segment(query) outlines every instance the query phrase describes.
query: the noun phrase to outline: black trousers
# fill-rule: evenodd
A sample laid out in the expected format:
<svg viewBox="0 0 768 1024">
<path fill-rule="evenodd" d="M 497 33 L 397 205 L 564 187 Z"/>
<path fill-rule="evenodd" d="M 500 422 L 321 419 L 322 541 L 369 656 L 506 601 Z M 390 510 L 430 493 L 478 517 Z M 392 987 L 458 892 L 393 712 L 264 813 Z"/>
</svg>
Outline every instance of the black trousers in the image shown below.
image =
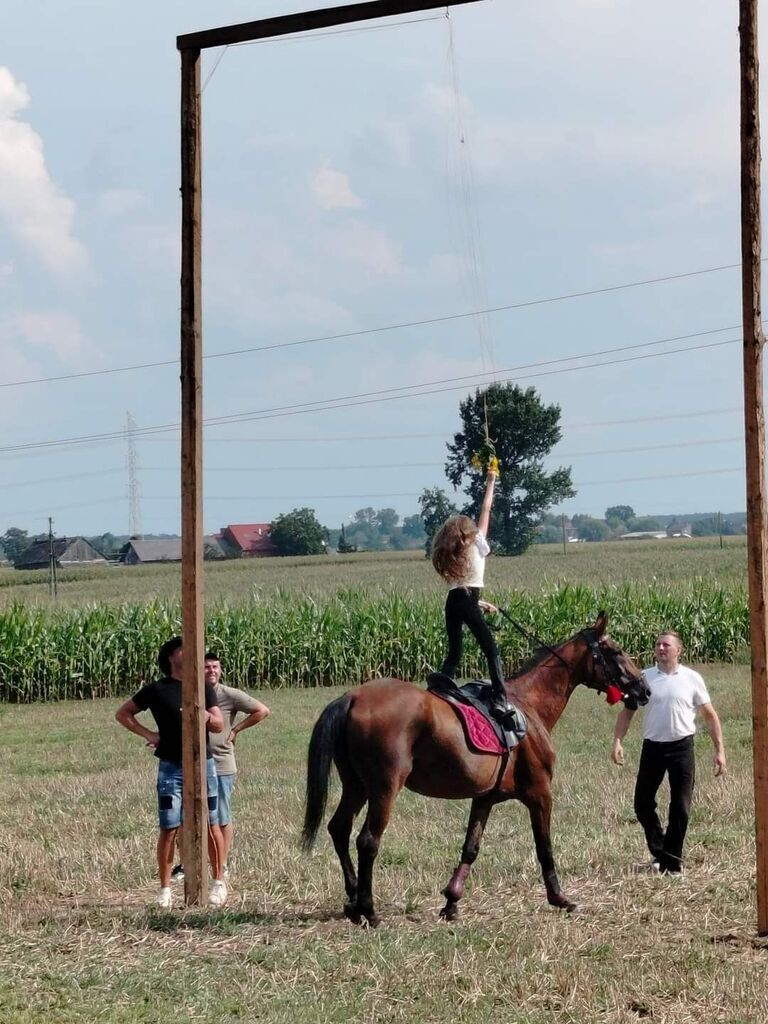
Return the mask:
<svg viewBox="0 0 768 1024">
<path fill-rule="evenodd" d="M 455 678 L 461 661 L 463 642 L 463 624 L 467 626 L 477 641 L 487 660 L 491 680 L 495 694 L 506 699 L 501 661 L 495 640 L 479 606 L 480 588 L 454 588 L 449 591 L 445 607 L 445 618 L 448 637 L 448 652 L 441 671 L 450 677 Z"/>
<path fill-rule="evenodd" d="M 661 743 L 644 739 L 639 766 L 634 798 L 635 813 L 644 830 L 649 851 L 658 862 L 662 871 L 677 872 L 681 871 L 683 846 L 686 834 L 695 781 L 694 736 L 692 735 L 676 741 Z M 662 827 L 657 811 L 656 796 L 666 774 L 668 775 L 670 791 L 669 822 L 665 831 Z"/>
</svg>

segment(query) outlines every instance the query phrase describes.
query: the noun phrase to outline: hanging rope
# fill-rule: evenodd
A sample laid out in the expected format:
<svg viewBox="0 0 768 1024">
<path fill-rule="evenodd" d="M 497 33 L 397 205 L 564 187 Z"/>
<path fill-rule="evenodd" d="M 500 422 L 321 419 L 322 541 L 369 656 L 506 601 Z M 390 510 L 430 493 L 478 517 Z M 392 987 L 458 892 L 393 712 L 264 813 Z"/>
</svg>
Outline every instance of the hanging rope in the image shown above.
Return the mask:
<svg viewBox="0 0 768 1024">
<path fill-rule="evenodd" d="M 450 10 L 446 7 L 446 17 L 448 29 L 448 45 L 447 58 L 454 119 L 456 146 L 452 153 L 454 157 L 453 176 L 458 198 L 459 224 L 468 258 L 468 272 L 464 275 L 470 299 L 478 310 L 487 308 L 487 295 L 484 282 L 480 225 L 474 200 L 474 176 L 471 155 L 465 123 Z M 472 454 L 471 465 L 480 472 L 494 471 L 498 475 L 499 463 L 490 430 L 487 396 L 482 392 L 484 440 L 480 450 Z M 496 381 L 495 349 L 489 320 L 482 313 L 473 318 L 478 339 L 482 369 Z"/>
</svg>

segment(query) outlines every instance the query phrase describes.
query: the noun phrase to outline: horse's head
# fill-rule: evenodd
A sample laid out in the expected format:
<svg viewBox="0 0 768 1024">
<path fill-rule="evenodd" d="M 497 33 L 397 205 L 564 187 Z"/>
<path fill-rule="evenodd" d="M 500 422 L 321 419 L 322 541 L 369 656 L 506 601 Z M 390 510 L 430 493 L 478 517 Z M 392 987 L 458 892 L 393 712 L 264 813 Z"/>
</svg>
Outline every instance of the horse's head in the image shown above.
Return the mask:
<svg viewBox="0 0 768 1024">
<path fill-rule="evenodd" d="M 585 684 L 601 693 L 606 693 L 609 703 L 616 703 L 620 700 L 624 700 L 626 706 L 635 709 L 639 706 L 644 706 L 649 700 L 650 692 L 642 673 L 632 660 L 610 637 L 607 632 L 607 616 L 605 612 L 600 612 L 594 625 L 582 631 L 581 635 L 586 642 L 590 656 L 590 663 Z"/>
</svg>

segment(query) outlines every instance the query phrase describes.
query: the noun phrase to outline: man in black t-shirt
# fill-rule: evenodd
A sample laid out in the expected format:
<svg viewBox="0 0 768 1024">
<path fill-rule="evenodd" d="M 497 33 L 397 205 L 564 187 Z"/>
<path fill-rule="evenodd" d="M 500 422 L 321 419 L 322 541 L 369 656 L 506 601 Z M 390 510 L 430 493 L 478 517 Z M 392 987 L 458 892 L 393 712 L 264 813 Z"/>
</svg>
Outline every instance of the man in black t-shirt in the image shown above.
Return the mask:
<svg viewBox="0 0 768 1024">
<path fill-rule="evenodd" d="M 175 840 L 182 823 L 182 727 L 181 706 L 182 638 L 174 637 L 161 646 L 157 659 L 163 678 L 144 686 L 118 709 L 115 719 L 128 730 L 144 738 L 159 760 L 157 782 L 159 825 L 157 856 L 160 878 L 160 889 L 155 899 L 156 904 L 164 909 L 172 907 L 170 880 Z M 218 820 L 218 787 L 213 759 L 206 743 L 209 826 L 208 831 L 209 860 L 214 879 L 209 890 L 209 903 L 219 907 L 226 901 L 227 891 L 223 876 L 223 839 Z M 223 731 L 224 723 L 213 685 L 205 684 L 206 731 L 217 732 Z M 151 711 L 158 731 L 150 730 L 137 720 L 136 715 L 146 710 Z"/>
</svg>

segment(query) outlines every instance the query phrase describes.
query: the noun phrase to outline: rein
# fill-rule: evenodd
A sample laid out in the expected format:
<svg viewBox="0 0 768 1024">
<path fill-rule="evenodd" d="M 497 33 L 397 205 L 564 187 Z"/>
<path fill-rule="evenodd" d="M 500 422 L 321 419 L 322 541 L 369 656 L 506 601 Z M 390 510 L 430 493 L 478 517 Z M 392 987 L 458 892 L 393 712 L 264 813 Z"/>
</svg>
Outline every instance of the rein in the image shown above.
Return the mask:
<svg viewBox="0 0 768 1024">
<path fill-rule="evenodd" d="M 601 647 L 590 630 L 584 630 L 580 632 L 585 639 L 594 661 L 599 663 L 606 677 L 609 681 L 609 685 L 621 690 L 621 679 L 620 674 L 614 674 Z M 562 665 L 570 670 L 571 667 L 556 649 L 541 641 L 538 637 L 515 620 L 504 608 L 498 607 L 499 613 L 525 638 L 532 644 L 548 652 L 556 658 Z"/>
<path fill-rule="evenodd" d="M 559 653 L 557 650 L 541 641 L 537 636 L 528 630 L 519 623 L 504 609 L 499 606 L 498 611 L 517 631 L 533 645 L 545 650 L 559 660 L 561 664 L 567 668 L 571 667 Z"/>
</svg>

